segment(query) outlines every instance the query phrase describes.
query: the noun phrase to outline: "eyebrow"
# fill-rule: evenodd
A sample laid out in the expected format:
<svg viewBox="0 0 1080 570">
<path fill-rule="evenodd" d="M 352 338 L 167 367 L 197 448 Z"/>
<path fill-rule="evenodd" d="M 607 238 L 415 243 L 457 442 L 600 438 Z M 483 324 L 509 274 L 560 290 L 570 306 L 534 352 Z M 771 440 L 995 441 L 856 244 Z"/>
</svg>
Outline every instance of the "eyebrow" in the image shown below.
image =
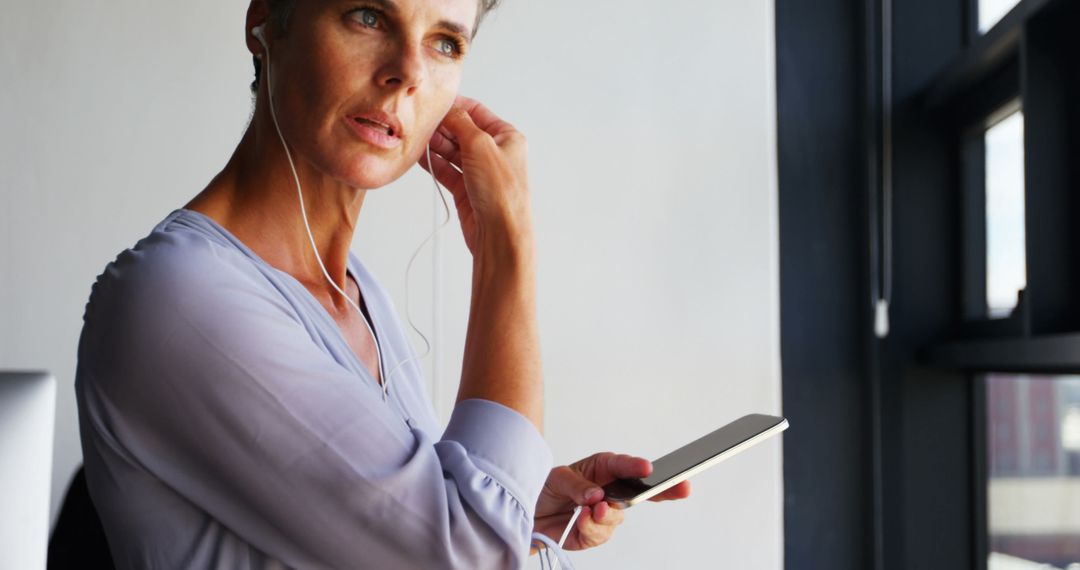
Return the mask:
<svg viewBox="0 0 1080 570">
<path fill-rule="evenodd" d="M 472 33 L 469 28 L 459 23 L 444 19 L 437 22 L 436 25 L 462 36 L 467 42 L 471 43 Z M 371 3 L 377 5 L 386 12 L 390 14 L 398 14 L 400 11 L 396 3 L 392 0 L 367 0 Z"/>
</svg>

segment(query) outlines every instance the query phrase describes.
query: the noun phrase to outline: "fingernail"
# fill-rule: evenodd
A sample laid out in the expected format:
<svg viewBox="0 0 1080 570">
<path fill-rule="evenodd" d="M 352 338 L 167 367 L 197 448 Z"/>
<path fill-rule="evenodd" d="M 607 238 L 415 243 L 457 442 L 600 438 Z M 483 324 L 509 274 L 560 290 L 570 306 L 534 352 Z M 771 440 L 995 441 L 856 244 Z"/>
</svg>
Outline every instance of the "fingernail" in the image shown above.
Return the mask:
<svg viewBox="0 0 1080 570">
<path fill-rule="evenodd" d="M 590 502 L 601 499 L 603 496 L 603 490 L 598 487 L 592 487 L 585 492 L 584 498 L 585 502 Z"/>
</svg>

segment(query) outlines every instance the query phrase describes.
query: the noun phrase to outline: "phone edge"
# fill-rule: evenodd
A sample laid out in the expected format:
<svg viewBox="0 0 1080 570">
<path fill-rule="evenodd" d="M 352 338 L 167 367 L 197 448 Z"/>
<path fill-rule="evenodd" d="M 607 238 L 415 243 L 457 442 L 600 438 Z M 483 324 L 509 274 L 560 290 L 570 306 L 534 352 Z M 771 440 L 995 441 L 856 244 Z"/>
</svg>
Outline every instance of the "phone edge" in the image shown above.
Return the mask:
<svg viewBox="0 0 1080 570">
<path fill-rule="evenodd" d="M 716 464 L 736 455 L 763 440 L 785 430 L 790 426 L 787 418 L 781 418 L 781 422 L 770 428 L 717 455 L 712 458 L 677 475 L 641 494 L 631 499 L 609 502 L 614 506 L 621 509 L 625 509 L 651 498 Z"/>
</svg>

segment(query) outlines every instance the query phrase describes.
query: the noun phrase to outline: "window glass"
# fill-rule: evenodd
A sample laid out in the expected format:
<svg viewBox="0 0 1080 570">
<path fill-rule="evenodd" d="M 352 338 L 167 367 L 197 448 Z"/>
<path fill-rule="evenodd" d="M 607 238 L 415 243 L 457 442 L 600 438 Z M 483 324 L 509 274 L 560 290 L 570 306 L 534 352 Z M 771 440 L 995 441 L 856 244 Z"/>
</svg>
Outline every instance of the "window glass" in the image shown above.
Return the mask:
<svg viewBox="0 0 1080 570">
<path fill-rule="evenodd" d="M 987 304 L 990 318 L 1008 316 L 1017 303 L 1017 293 L 1026 287 L 1024 151 L 1024 122 L 1022 112 L 1016 111 L 990 127 L 985 134 L 985 169 Z"/>
<path fill-rule="evenodd" d="M 979 33 L 984 33 L 991 28 L 1019 2 L 1019 0 L 979 0 L 978 5 Z"/>
<path fill-rule="evenodd" d="M 987 513 L 990 570 L 1021 570 L 1029 568 L 1080 570 L 1080 376 L 1040 376 L 992 374 L 986 376 L 988 468 Z"/>
</svg>

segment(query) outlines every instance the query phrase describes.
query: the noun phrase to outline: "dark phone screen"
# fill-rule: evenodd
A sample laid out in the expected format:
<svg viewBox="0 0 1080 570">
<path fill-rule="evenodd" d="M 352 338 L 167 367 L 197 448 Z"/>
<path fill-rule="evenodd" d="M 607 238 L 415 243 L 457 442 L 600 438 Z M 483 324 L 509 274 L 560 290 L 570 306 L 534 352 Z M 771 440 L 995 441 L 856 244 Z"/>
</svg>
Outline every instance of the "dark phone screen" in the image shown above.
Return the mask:
<svg viewBox="0 0 1080 570">
<path fill-rule="evenodd" d="M 743 417 L 692 442 L 654 461 L 652 475 L 642 479 L 628 479 L 618 480 L 605 487 L 605 494 L 611 498 L 625 499 L 631 498 L 688 470 L 728 450 L 781 423 L 783 418 L 759 414 L 752 414 Z"/>
</svg>

